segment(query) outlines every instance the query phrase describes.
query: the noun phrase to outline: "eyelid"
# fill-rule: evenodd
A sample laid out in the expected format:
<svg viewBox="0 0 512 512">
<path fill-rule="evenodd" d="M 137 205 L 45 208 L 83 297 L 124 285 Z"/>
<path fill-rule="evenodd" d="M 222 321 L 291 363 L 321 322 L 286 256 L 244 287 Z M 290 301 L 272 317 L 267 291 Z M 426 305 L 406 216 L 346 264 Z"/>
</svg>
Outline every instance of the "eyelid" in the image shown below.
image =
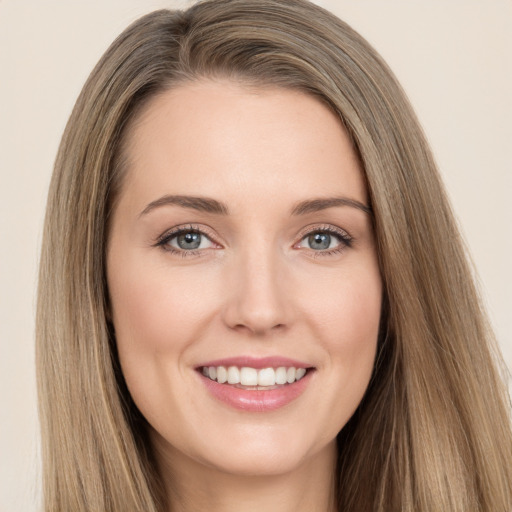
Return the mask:
<svg viewBox="0 0 512 512">
<path fill-rule="evenodd" d="M 174 253 L 178 253 L 184 255 L 193 255 L 205 251 L 205 249 L 189 250 L 180 249 L 167 245 L 170 240 L 183 233 L 194 232 L 198 233 L 207 238 L 217 248 L 222 248 L 221 244 L 217 242 L 212 230 L 203 225 L 189 224 L 175 226 L 167 230 L 156 238 L 156 239 L 152 245 L 156 247 L 160 247 L 169 252 Z"/>
<path fill-rule="evenodd" d="M 325 232 L 339 236 L 344 242 L 350 243 L 354 241 L 354 238 L 345 230 L 334 225 L 328 224 L 316 224 L 312 225 L 308 225 L 300 230 L 297 236 L 298 241 L 297 243 L 307 236 L 317 232 Z"/>
<path fill-rule="evenodd" d="M 169 229 L 162 234 L 158 236 L 152 245 L 156 247 L 160 247 L 166 251 L 184 256 L 192 256 L 204 253 L 207 249 L 192 249 L 188 250 L 176 248 L 168 245 L 168 242 L 182 233 L 195 232 L 205 236 L 216 248 L 224 248 L 221 244 L 216 241 L 216 237 L 211 229 L 204 225 L 192 224 L 183 224 Z M 328 224 L 313 224 L 305 227 L 300 230 L 297 236 L 297 241 L 293 244 L 293 248 L 298 249 L 298 246 L 306 237 L 319 232 L 328 233 L 337 237 L 340 241 L 340 245 L 335 248 L 317 251 L 312 249 L 307 250 L 315 256 L 327 256 L 332 254 L 339 253 L 353 244 L 354 238 L 345 230 L 334 225 Z"/>
<path fill-rule="evenodd" d="M 307 253 L 316 258 L 317 257 L 328 256 L 338 254 L 346 249 L 351 247 L 355 239 L 345 230 L 334 225 L 328 224 L 316 224 L 307 226 L 301 230 L 297 236 L 298 240 L 294 244 L 294 249 L 305 249 Z M 331 249 L 317 250 L 299 247 L 299 244 L 308 236 L 309 236 L 315 233 L 327 233 L 335 236 L 338 238 L 340 243 L 337 247 Z"/>
</svg>

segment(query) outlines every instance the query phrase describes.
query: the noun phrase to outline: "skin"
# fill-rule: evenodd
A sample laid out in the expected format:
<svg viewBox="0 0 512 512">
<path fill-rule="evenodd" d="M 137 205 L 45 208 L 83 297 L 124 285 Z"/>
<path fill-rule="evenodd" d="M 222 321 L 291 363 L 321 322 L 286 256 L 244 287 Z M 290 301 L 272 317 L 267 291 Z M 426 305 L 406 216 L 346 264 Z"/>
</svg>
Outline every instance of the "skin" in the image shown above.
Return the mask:
<svg viewBox="0 0 512 512">
<path fill-rule="evenodd" d="M 120 362 L 131 395 L 150 425 L 150 435 L 174 510 L 244 511 L 333 510 L 335 437 L 355 411 L 367 387 L 374 362 L 380 316 L 382 288 L 370 214 L 352 205 L 339 205 L 293 215 L 297 203 L 313 199 L 339 197 L 369 205 L 361 166 L 339 119 L 317 100 L 300 92 L 273 88 L 251 88 L 234 82 L 205 80 L 179 86 L 152 99 L 129 130 L 125 146 L 128 168 L 112 223 L 107 256 L 107 276 Z M 203 362 L 233 356 L 283 356 L 305 361 L 315 369 L 302 396 L 272 413 L 239 411 L 215 399 L 207 390 L 195 368 Z M 216 199 L 224 204 L 229 214 L 212 213 L 177 204 L 153 204 L 167 194 Z M 176 237 L 158 246 L 162 236 L 178 226 L 205 232 L 201 247 L 193 252 L 178 248 Z M 312 247 L 309 234 L 331 228 L 351 239 L 349 245 L 332 233 L 329 250 Z"/>
</svg>

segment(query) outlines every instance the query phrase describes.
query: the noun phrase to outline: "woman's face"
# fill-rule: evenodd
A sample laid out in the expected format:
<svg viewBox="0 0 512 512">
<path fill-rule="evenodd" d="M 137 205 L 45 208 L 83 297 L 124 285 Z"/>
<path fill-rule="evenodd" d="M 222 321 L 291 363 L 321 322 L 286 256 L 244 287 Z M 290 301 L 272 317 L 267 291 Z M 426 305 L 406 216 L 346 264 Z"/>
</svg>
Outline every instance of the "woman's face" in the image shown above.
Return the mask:
<svg viewBox="0 0 512 512">
<path fill-rule="evenodd" d="M 367 388 L 375 357 L 381 306 L 381 282 L 364 179 L 358 159 L 339 120 L 320 101 L 299 92 L 274 88 L 250 89 L 232 82 L 202 81 L 178 87 L 153 98 L 131 128 L 126 143 L 127 173 L 112 222 L 108 250 L 108 283 L 121 368 L 134 401 L 148 422 L 157 453 L 178 465 L 180 461 L 238 474 L 275 474 L 287 472 L 323 457 L 333 457 L 336 436 L 354 412 Z"/>
</svg>

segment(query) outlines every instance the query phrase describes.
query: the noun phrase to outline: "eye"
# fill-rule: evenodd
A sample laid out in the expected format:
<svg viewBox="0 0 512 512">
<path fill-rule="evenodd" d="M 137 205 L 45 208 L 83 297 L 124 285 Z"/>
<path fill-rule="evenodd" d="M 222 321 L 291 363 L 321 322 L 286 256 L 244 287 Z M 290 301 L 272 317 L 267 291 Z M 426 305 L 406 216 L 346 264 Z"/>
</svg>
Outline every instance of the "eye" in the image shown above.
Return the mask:
<svg viewBox="0 0 512 512">
<path fill-rule="evenodd" d="M 306 234 L 300 241 L 297 247 L 309 249 L 318 253 L 331 254 L 336 253 L 351 245 L 352 239 L 346 232 L 328 227 L 330 228 L 317 229 Z"/>
<path fill-rule="evenodd" d="M 183 232 L 179 234 L 173 236 L 167 243 L 172 246 L 182 250 L 191 250 L 202 249 L 212 246 L 211 242 L 206 236 L 201 233 L 193 231 Z"/>
<path fill-rule="evenodd" d="M 330 249 L 338 245 L 340 241 L 328 233 L 322 232 L 318 232 L 305 237 L 302 241 L 300 246 L 304 247 L 305 245 L 310 248 L 316 250 L 323 250 Z"/>
<path fill-rule="evenodd" d="M 165 250 L 176 253 L 182 253 L 182 255 L 191 254 L 195 253 L 197 251 L 214 247 L 215 245 L 212 241 L 206 234 L 195 228 L 185 228 L 175 230 L 169 233 L 164 234 L 158 241 L 156 245 L 160 246 Z"/>
</svg>

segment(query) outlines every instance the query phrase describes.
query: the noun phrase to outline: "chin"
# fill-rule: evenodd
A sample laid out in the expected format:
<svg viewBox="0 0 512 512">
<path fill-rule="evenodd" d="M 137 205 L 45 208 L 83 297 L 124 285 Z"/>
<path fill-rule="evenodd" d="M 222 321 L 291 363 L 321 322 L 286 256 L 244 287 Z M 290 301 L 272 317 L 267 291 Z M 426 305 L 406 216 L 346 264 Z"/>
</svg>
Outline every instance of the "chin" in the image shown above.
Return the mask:
<svg viewBox="0 0 512 512">
<path fill-rule="evenodd" d="M 271 427 L 267 427 L 262 431 L 236 435 L 225 435 L 224 441 L 206 447 L 202 454 L 196 454 L 196 460 L 208 467 L 213 468 L 225 474 L 256 477 L 275 476 L 289 474 L 300 469 L 307 461 L 311 461 L 318 454 L 324 453 L 330 449 L 335 450 L 335 439 L 319 444 L 312 442 L 311 436 L 297 432 L 290 436 L 290 430 L 276 431 Z"/>
</svg>

